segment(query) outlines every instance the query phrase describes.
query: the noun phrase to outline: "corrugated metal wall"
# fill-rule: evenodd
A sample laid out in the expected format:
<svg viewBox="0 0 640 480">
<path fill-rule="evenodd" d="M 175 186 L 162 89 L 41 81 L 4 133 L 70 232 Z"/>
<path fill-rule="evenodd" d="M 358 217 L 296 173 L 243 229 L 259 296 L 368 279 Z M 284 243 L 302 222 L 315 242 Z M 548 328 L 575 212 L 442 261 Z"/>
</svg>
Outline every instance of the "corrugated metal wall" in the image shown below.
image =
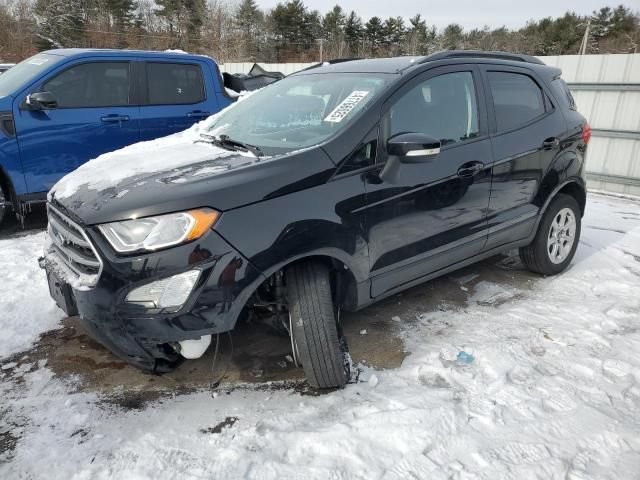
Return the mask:
<svg viewBox="0 0 640 480">
<path fill-rule="evenodd" d="M 539 57 L 547 64 L 557 66 L 563 70 L 563 77 L 570 86 L 580 112 L 587 117 L 593 130 L 593 136 L 588 150 L 587 169 L 589 187 L 593 189 L 640 196 L 640 54 L 615 54 L 611 55 L 576 55 Z M 260 63 L 264 69 L 290 74 L 314 64 L 312 63 L 290 63 L 268 64 Z M 254 63 L 227 63 L 220 68 L 231 73 L 247 73 Z"/>
<path fill-rule="evenodd" d="M 640 195 L 640 54 L 616 54 L 612 55 L 579 55 L 544 57 L 539 57 L 548 64 L 557 66 L 563 70 L 563 77 L 569 85 L 580 112 L 588 118 L 593 132 L 587 155 L 587 175 L 590 188 L 625 194 Z"/>
</svg>

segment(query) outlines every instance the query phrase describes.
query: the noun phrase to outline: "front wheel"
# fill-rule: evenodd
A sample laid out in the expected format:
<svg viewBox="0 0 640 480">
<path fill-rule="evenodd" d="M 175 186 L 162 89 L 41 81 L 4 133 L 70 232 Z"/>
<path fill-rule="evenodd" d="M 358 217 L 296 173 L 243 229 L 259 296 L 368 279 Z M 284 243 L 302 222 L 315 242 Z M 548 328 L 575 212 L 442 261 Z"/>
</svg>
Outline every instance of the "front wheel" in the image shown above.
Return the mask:
<svg viewBox="0 0 640 480">
<path fill-rule="evenodd" d="M 581 233 L 581 210 L 576 200 L 571 196 L 564 194 L 559 194 L 550 204 L 541 220 L 535 237 L 532 243 L 519 251 L 521 259 L 527 268 L 534 272 L 545 275 L 554 275 L 566 269 L 575 254 Z"/>
<path fill-rule="evenodd" d="M 4 191 L 3 187 L 0 183 L 0 225 L 1 227 L 8 206 L 7 201 L 8 203 L 8 198 L 5 192 Z"/>
<path fill-rule="evenodd" d="M 347 359 L 346 344 L 340 332 L 333 303 L 329 270 L 326 265 L 316 262 L 309 262 L 291 266 L 286 271 L 286 279 L 290 318 L 290 331 L 294 356 L 301 363 L 308 381 L 313 386 L 319 388 L 343 387 L 349 378 L 349 363 Z"/>
</svg>

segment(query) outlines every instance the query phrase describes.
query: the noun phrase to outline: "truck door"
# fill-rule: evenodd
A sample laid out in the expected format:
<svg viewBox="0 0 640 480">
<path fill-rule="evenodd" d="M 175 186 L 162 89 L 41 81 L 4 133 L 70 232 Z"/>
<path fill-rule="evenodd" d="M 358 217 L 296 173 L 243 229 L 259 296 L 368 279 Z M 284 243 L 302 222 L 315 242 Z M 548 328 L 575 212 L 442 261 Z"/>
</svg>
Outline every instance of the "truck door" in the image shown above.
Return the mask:
<svg viewBox="0 0 640 480">
<path fill-rule="evenodd" d="M 28 193 L 46 192 L 62 177 L 87 161 L 100 155 L 137 142 L 139 138 L 139 107 L 132 105 L 131 96 L 131 82 L 133 59 L 118 59 L 83 60 L 72 65 L 67 65 L 49 75 L 38 87 L 17 97 L 14 102 L 13 111 Z M 27 94 L 34 92 L 50 92 L 58 105 L 54 108 L 36 111 L 25 109 L 23 102 Z"/>
<path fill-rule="evenodd" d="M 195 123 L 201 121 L 219 110 L 216 93 L 205 88 L 204 74 L 202 64 L 195 62 L 179 62 L 175 60 L 154 60 L 144 62 L 146 74 L 146 102 L 141 108 L 141 140 L 148 140 L 172 134 L 186 129 Z"/>
</svg>

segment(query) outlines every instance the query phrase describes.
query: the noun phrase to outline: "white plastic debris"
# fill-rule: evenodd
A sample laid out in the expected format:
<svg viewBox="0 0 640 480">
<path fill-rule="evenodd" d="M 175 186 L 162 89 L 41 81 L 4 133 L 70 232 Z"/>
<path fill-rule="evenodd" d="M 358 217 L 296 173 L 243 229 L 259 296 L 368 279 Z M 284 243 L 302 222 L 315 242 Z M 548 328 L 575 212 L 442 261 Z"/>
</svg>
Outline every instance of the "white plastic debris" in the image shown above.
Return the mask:
<svg viewBox="0 0 640 480">
<path fill-rule="evenodd" d="M 179 342 L 181 349 L 180 353 L 184 357 L 188 359 L 195 359 L 201 357 L 205 352 L 209 346 L 211 342 L 211 335 L 205 335 L 198 339 L 192 340 L 186 340 Z"/>
</svg>

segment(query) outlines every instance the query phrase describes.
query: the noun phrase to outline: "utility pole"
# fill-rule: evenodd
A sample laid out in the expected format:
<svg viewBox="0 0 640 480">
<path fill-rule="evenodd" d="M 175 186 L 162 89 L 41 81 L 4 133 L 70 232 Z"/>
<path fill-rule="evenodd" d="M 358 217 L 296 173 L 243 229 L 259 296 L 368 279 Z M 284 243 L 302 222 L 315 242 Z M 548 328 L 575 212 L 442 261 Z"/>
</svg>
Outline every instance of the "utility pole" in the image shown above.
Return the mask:
<svg viewBox="0 0 640 480">
<path fill-rule="evenodd" d="M 323 46 L 325 39 L 321 38 L 316 40 L 319 44 L 319 51 L 320 63 L 323 63 Z"/>
<path fill-rule="evenodd" d="M 579 53 L 579 55 L 585 55 L 588 43 L 589 36 L 590 30 L 590 18 L 587 23 L 585 31 L 581 45 Z"/>
</svg>

